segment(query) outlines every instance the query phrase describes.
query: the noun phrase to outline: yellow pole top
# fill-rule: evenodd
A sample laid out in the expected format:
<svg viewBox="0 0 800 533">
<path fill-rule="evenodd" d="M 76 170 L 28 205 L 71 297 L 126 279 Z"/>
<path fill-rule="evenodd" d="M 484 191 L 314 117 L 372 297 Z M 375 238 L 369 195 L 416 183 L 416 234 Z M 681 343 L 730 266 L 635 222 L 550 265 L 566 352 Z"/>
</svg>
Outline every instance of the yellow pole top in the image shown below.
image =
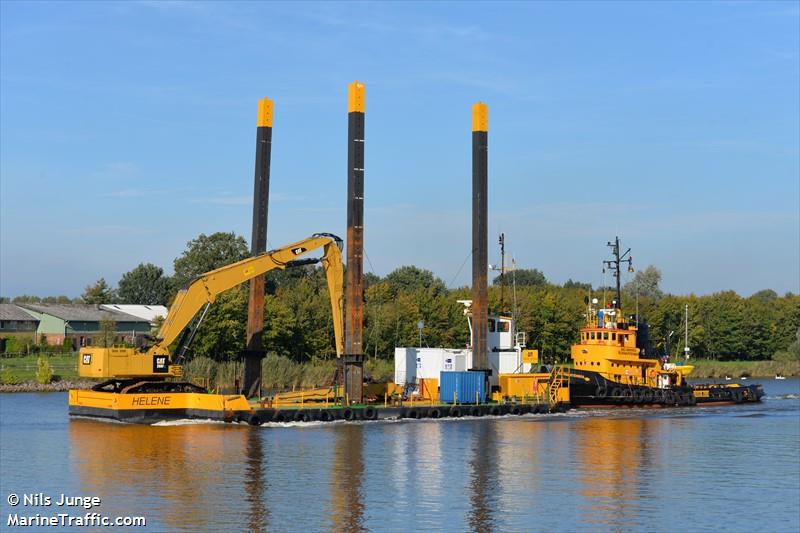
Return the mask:
<svg viewBox="0 0 800 533">
<path fill-rule="evenodd" d="M 353 112 L 365 112 L 365 85 L 357 80 L 348 85 L 348 113 Z"/>
<path fill-rule="evenodd" d="M 258 127 L 272 127 L 273 113 L 273 101 L 268 98 L 263 98 L 258 101 L 257 124 Z"/>
<path fill-rule="evenodd" d="M 479 131 L 488 132 L 488 105 L 482 102 L 478 102 L 472 105 L 472 131 L 474 132 Z"/>
</svg>

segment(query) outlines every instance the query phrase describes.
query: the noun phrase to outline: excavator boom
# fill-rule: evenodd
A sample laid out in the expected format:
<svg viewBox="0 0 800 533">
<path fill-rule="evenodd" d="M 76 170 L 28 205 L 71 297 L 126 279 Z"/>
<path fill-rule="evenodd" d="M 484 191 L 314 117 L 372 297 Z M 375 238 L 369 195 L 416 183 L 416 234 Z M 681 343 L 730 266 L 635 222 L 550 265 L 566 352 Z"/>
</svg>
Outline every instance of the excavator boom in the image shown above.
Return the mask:
<svg viewBox="0 0 800 533">
<path fill-rule="evenodd" d="M 323 248 L 323 255 L 320 260 L 326 275 L 331 302 L 337 357 L 343 355 L 343 269 L 341 255 L 341 239 L 331 234 L 317 234 L 278 249 L 260 254 L 206 273 L 193 280 L 176 295 L 154 345 L 144 354 L 129 348 L 104 348 L 92 347 L 81 350 L 79 372 L 81 376 L 115 378 L 180 376 L 180 368 L 169 363 L 174 360 L 169 351 L 169 346 L 184 333 L 198 312 L 213 303 L 218 295 L 251 279 L 275 269 L 284 269 L 302 262 L 302 258 L 317 249 Z"/>
</svg>

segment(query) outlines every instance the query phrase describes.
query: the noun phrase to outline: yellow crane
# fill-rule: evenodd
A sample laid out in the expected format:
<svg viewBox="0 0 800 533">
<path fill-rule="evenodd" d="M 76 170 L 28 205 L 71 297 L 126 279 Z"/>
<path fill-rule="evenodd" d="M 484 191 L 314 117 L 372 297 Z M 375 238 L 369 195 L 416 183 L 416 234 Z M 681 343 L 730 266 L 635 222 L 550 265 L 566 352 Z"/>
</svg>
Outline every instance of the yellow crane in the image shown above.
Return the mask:
<svg viewBox="0 0 800 533">
<path fill-rule="evenodd" d="M 209 308 L 219 294 L 272 270 L 313 263 L 320 261 L 326 274 L 331 303 L 337 356 L 341 358 L 343 351 L 343 270 L 341 254 L 342 239 L 332 234 L 316 234 L 310 237 L 277 249 L 227 265 L 199 276 L 179 291 L 152 346 L 145 349 L 117 347 L 85 347 L 79 351 L 79 376 L 89 378 L 108 378 L 92 390 L 117 393 L 192 392 L 205 392 L 193 384 L 169 382 L 165 378 L 181 377 L 183 373 L 179 364 Z M 310 252 L 320 248 L 324 250 L 321 259 L 301 259 Z M 188 327 L 202 308 L 202 312 L 192 328 Z M 171 352 L 170 345 L 177 341 L 175 349 Z"/>
</svg>

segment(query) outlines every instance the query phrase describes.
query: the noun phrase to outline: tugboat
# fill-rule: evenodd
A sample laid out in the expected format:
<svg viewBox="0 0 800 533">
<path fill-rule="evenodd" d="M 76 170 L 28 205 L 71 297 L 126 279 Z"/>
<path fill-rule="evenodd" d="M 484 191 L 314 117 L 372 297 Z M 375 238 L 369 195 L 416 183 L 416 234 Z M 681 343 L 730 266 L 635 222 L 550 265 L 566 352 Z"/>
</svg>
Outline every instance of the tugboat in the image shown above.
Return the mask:
<svg viewBox="0 0 800 533">
<path fill-rule="evenodd" d="M 621 254 L 619 237 L 607 245 L 612 248 L 613 259 L 604 262 L 616 278 L 616 297 L 606 308 L 598 308 L 598 300 L 586 298 L 586 324 L 580 331 L 580 342 L 572 346 L 571 353 L 573 367 L 564 371 L 569 392 L 570 404 L 574 407 L 645 406 L 683 406 L 731 404 L 759 401 L 764 394 L 761 384 L 689 384 L 686 379 L 694 369 L 693 365 L 666 362 L 666 359 L 650 358 L 648 324 L 635 315 L 624 316 L 621 308 L 620 267 L 624 262 L 632 272 L 630 249 Z"/>
</svg>

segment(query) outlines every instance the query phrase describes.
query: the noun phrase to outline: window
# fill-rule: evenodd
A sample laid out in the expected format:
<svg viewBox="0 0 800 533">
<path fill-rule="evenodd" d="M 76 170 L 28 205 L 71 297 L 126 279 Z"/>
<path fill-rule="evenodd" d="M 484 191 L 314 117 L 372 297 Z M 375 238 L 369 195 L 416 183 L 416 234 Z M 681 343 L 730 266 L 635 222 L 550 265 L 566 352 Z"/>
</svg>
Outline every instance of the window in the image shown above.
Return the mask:
<svg viewBox="0 0 800 533">
<path fill-rule="evenodd" d="M 603 338 L 604 340 L 608 340 L 608 332 L 603 332 Z"/>
<path fill-rule="evenodd" d="M 612 340 L 616 340 L 616 333 L 615 333 L 610 334 L 612 335 Z"/>
<path fill-rule="evenodd" d="M 502 320 L 498 322 L 498 331 L 501 332 L 509 332 L 510 330 L 510 322 Z"/>
<path fill-rule="evenodd" d="M 491 332 L 495 332 L 495 320 L 493 319 L 489 319 L 488 322 L 488 331 Z"/>
<path fill-rule="evenodd" d="M 591 340 L 595 340 L 595 332 L 591 332 L 590 334 L 591 336 Z"/>
</svg>

